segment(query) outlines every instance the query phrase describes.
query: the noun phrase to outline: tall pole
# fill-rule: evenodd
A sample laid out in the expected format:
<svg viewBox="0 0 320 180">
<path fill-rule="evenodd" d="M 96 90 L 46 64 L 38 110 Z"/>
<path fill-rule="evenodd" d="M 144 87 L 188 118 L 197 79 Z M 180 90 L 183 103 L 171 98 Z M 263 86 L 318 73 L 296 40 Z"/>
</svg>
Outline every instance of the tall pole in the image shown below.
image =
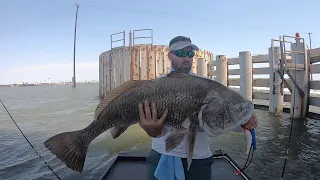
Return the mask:
<svg viewBox="0 0 320 180">
<path fill-rule="evenodd" d="M 309 32 L 308 35 L 309 33 L 309 39 L 310 49 L 312 49 L 311 44 L 311 34 L 313 34 Z"/>
<path fill-rule="evenodd" d="M 309 37 L 309 47 L 310 45 L 309 49 L 311 50 L 312 49 L 311 44 L 311 32 L 308 33 Z M 313 81 L 313 76 L 311 72 L 310 73 L 310 80 Z M 311 62 L 310 63 L 311 65 Z"/>
<path fill-rule="evenodd" d="M 75 24 L 74 39 L 74 45 L 73 60 L 73 76 L 72 80 L 73 82 L 73 86 L 71 87 L 75 88 L 76 87 L 76 83 L 75 68 L 75 59 L 76 43 L 76 36 L 77 24 L 78 8 L 79 7 L 76 3 L 77 10 L 76 8 L 76 15 Z"/>
</svg>

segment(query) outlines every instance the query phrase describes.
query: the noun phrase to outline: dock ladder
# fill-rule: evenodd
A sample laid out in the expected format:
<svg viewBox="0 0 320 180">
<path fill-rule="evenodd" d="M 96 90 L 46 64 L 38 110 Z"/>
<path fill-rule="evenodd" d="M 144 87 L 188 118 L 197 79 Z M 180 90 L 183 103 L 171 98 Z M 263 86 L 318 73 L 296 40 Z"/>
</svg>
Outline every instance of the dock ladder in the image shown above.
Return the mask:
<svg viewBox="0 0 320 180">
<path fill-rule="evenodd" d="M 293 39 L 300 42 L 302 40 L 303 44 L 305 44 L 305 40 L 297 35 L 297 37 L 284 35 L 279 37 L 279 40 L 273 39 L 272 40 L 272 46 L 271 44 L 273 55 L 276 55 L 274 49 L 274 42 L 279 42 L 280 44 L 280 52 L 281 58 L 279 59 L 279 63 L 277 64 L 278 68 L 276 71 L 280 76 L 283 84 L 284 82 L 292 95 L 292 88 L 288 81 L 283 77 L 286 73 L 290 79 L 295 87 L 296 87 L 301 98 L 305 98 L 305 94 L 300 87 L 296 81 L 296 80 L 292 74 L 292 71 L 304 71 L 306 67 L 306 64 L 297 64 L 296 62 L 292 62 L 292 54 L 297 54 L 295 53 L 304 54 L 309 52 L 307 51 L 306 50 L 304 45 L 303 51 L 294 51 L 289 48 L 289 50 L 288 51 L 288 46 L 286 46 L 286 42 L 290 44 L 290 48 L 292 44 L 292 39 Z M 307 56 L 307 59 L 309 59 L 309 56 Z M 283 91 L 281 88 L 282 93 L 283 95 Z"/>
</svg>

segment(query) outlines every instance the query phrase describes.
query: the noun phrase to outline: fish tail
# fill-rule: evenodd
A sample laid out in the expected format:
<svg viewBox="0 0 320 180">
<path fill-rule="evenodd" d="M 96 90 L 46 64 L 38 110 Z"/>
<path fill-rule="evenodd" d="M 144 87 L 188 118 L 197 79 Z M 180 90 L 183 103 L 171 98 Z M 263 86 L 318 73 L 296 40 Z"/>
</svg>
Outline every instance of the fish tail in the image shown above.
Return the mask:
<svg viewBox="0 0 320 180">
<path fill-rule="evenodd" d="M 83 134 L 83 130 L 77 130 L 79 131 L 74 131 L 61 133 L 54 136 L 50 138 L 44 142 L 45 147 L 51 151 L 52 153 L 56 155 L 56 157 L 66 164 L 66 166 L 70 168 L 75 171 L 82 172 L 85 160 L 88 147 L 91 141 L 79 141 L 79 139 L 84 139 L 82 138 Z"/>
</svg>

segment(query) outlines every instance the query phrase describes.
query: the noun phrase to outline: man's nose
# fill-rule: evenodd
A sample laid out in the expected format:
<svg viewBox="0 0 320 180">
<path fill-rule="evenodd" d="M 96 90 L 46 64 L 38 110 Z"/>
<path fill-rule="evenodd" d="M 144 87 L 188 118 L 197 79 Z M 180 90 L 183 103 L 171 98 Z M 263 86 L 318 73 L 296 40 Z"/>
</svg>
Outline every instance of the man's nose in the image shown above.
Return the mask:
<svg viewBox="0 0 320 180">
<path fill-rule="evenodd" d="M 183 57 L 183 60 L 186 61 L 187 61 L 191 62 L 192 60 L 192 58 L 188 56 Z"/>
</svg>

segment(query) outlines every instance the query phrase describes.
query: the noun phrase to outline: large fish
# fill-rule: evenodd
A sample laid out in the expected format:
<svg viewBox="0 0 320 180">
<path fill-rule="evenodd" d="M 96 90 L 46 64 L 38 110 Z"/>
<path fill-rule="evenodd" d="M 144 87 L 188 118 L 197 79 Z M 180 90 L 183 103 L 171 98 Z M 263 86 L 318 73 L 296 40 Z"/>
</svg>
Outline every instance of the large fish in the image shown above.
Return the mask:
<svg viewBox="0 0 320 180">
<path fill-rule="evenodd" d="M 135 80 L 124 83 L 105 96 L 96 109 L 93 122 L 83 129 L 74 131 L 61 133 L 54 136 L 45 141 L 44 145 L 54 154 L 70 168 L 76 171 L 82 172 L 88 147 L 92 140 L 104 132 L 110 129 L 113 138 L 117 138 L 130 126 L 139 122 L 138 104 L 147 100 L 156 104 L 159 118 L 161 117 L 163 112 L 168 109 L 168 114 L 164 124 L 174 127 L 175 131 L 166 139 L 166 150 L 170 151 L 180 143 L 186 134 L 188 138 L 187 154 L 188 164 L 188 170 L 191 164 L 196 132 L 202 130 L 212 137 L 231 130 L 236 127 L 248 121 L 253 114 L 253 103 L 236 92 L 213 80 L 173 71 L 165 77 L 152 80 Z"/>
</svg>

